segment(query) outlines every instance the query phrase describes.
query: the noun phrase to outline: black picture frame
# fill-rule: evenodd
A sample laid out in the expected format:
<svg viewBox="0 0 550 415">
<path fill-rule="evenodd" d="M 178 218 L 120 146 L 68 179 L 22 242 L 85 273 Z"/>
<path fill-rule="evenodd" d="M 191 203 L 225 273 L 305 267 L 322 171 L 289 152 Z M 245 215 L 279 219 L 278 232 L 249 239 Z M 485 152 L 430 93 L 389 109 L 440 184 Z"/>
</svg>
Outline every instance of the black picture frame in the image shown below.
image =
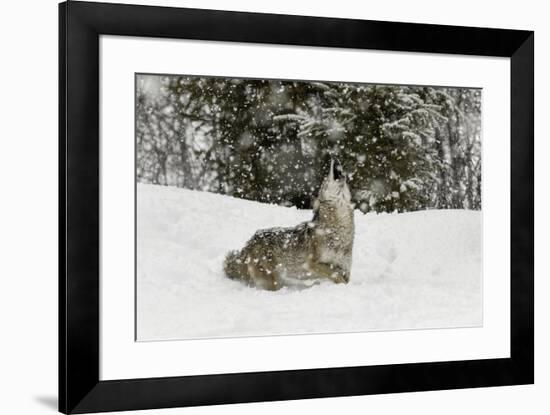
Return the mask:
<svg viewBox="0 0 550 415">
<path fill-rule="evenodd" d="M 534 32 L 526 31 L 248 13 L 69 1 L 59 5 L 59 338 L 59 410 L 64 413 L 78 413 L 327 397 L 525 384 L 534 383 Z M 113 35 L 207 40 L 419 52 L 510 57 L 511 64 L 511 319 L 511 358 L 349 367 L 332 367 L 303 370 L 99 381 L 100 350 L 99 279 L 99 196 L 100 192 L 99 171 L 99 35 Z"/>
</svg>

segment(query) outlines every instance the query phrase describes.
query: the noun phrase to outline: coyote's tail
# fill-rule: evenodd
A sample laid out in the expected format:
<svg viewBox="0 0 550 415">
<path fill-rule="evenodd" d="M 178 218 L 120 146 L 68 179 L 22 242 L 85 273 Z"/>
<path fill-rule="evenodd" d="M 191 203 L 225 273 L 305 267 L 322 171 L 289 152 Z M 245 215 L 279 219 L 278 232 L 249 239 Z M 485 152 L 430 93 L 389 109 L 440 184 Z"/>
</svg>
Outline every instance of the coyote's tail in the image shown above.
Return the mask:
<svg viewBox="0 0 550 415">
<path fill-rule="evenodd" d="M 238 279 L 242 280 L 247 281 L 249 280 L 248 275 L 248 268 L 244 261 L 242 260 L 241 255 L 241 251 L 230 251 L 226 256 L 224 262 L 224 269 L 225 273 L 229 278 L 234 279 Z"/>
</svg>

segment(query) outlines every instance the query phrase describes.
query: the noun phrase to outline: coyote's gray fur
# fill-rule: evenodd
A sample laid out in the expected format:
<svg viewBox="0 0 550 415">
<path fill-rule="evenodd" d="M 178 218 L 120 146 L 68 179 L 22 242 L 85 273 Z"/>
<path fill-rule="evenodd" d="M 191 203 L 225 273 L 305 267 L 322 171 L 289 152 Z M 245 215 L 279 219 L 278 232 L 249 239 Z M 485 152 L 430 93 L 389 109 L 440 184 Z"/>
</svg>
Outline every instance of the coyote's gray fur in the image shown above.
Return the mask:
<svg viewBox="0 0 550 415">
<path fill-rule="evenodd" d="M 225 257 L 224 270 L 229 278 L 241 280 L 253 286 L 269 290 L 276 290 L 288 285 L 310 285 L 326 278 L 336 283 L 348 283 L 350 279 L 354 233 L 354 215 L 350 192 L 340 165 L 331 161 L 329 173 L 322 183 L 317 199 L 313 202 L 314 210 L 313 219 L 290 228 L 273 228 L 257 231 L 241 251 L 232 251 Z"/>
</svg>

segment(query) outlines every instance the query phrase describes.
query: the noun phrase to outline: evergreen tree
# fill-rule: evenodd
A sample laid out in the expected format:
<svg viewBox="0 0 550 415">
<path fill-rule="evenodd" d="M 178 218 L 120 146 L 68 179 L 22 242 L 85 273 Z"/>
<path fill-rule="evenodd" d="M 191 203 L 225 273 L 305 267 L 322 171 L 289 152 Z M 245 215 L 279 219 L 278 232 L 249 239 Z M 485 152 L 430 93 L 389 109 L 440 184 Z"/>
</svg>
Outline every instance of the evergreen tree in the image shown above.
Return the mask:
<svg viewBox="0 0 550 415">
<path fill-rule="evenodd" d="M 481 92 L 475 89 L 355 84 L 343 83 L 214 78 L 185 76 L 140 76 L 137 83 L 136 105 L 137 176 L 139 182 L 169 185 L 215 192 L 265 202 L 309 208 L 324 174 L 325 161 L 330 157 L 338 157 L 348 174 L 354 200 L 361 211 L 400 212 L 434 208 L 481 208 Z"/>
</svg>

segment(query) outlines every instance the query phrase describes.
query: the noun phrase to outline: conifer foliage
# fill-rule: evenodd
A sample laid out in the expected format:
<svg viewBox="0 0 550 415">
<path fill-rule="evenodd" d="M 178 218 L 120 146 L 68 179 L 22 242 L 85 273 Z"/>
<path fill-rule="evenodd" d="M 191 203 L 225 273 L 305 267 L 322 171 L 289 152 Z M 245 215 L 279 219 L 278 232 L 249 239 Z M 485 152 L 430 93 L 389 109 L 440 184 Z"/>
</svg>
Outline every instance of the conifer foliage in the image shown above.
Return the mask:
<svg viewBox="0 0 550 415">
<path fill-rule="evenodd" d="M 355 205 L 364 212 L 401 212 L 428 209 L 481 209 L 481 90 L 464 88 L 222 78 L 187 76 L 138 75 L 136 81 L 136 109 L 137 181 L 209 191 L 262 202 L 309 208 L 323 176 L 327 158 L 337 157 L 347 173 Z"/>
</svg>

